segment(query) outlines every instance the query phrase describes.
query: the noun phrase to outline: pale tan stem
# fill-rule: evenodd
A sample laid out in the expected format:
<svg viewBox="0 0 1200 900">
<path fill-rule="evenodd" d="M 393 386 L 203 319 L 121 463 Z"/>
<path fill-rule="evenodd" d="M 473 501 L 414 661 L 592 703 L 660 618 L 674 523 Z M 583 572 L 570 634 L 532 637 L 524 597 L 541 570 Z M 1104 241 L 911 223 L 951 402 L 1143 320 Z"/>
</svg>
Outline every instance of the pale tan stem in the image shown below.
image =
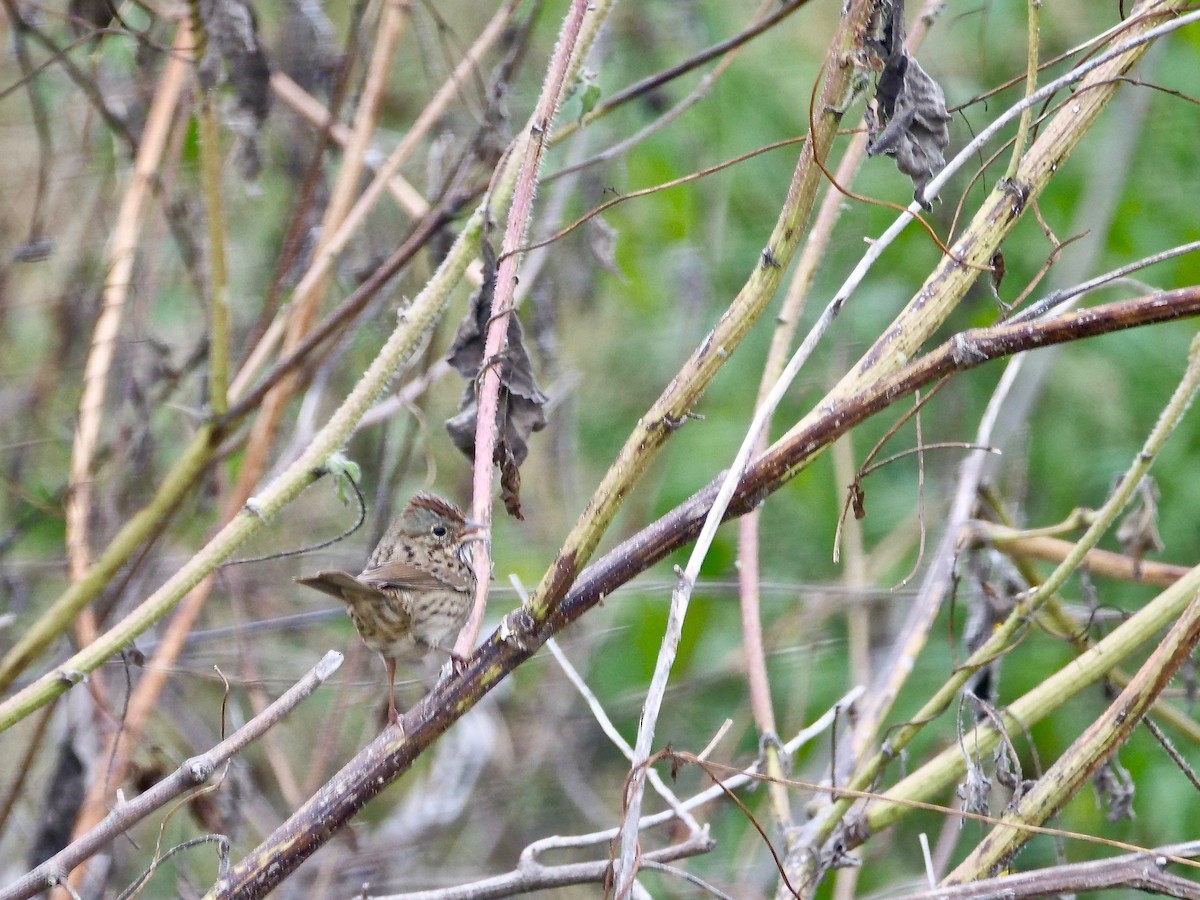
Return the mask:
<svg viewBox="0 0 1200 900">
<path fill-rule="evenodd" d="M 338 255 L 358 231 L 397 171 L 441 117 L 464 83 L 477 69 L 483 56 L 502 34 L 518 4 L 515 0 L 509 0 L 492 18 L 451 74 L 420 114 L 384 163 L 379 166 L 372 181 L 319 252 L 315 254 L 308 270 L 293 291 L 293 303 L 298 304 L 328 276 Z M 281 327 L 269 329 L 250 356 L 259 366 L 267 359 L 282 335 Z M 248 380 L 239 375 L 234 384 L 241 384 Z"/>
<path fill-rule="evenodd" d="M 310 124 L 318 128 L 323 128 L 329 119 L 329 109 L 286 74 L 277 70 L 271 74 L 270 85 L 274 95 Z M 397 172 L 388 179 L 387 188 L 400 207 L 413 218 L 420 218 L 430 210 L 428 201 L 402 174 Z M 332 122 L 329 126 L 330 137 L 338 144 L 345 147 L 353 141 L 354 133 L 350 128 L 340 122 Z M 364 157 L 364 164 L 373 168 L 369 151 Z"/>
<path fill-rule="evenodd" d="M 190 65 L 191 29 L 185 19 L 176 30 L 173 53 L 169 55 L 149 111 L 134 164 L 132 177 L 119 209 L 108 254 L 108 272 L 102 294 L 102 304 L 86 365 L 75 440 L 72 448 L 66 516 L 68 574 L 73 582 L 84 578 L 90 564 L 89 520 L 92 497 L 92 467 L 98 445 L 107 387 L 133 271 L 147 199 L 154 176 L 158 170 Z M 85 643 L 94 638 L 95 620 L 86 613 L 77 620 L 80 642 Z"/>
<path fill-rule="evenodd" d="M 486 339 L 477 405 L 473 490 L 472 519 L 485 527 L 490 527 L 494 463 L 493 458 L 497 440 L 497 417 L 500 388 L 500 360 L 507 344 L 509 318 L 513 311 L 519 255 L 515 252 L 522 244 L 529 225 L 546 139 L 556 116 L 573 58 L 580 62 L 579 42 L 589 6 L 587 0 L 573 0 L 562 26 L 535 111 L 525 130 L 529 138 L 518 142 L 511 153 L 523 156 L 506 225 Z M 473 648 L 482 624 L 491 573 L 490 541 L 477 541 L 472 558 L 478 587 L 470 615 L 455 644 L 455 651 L 465 657 Z"/>
<path fill-rule="evenodd" d="M 1039 31 L 1041 0 L 1027 0 L 1027 51 L 1026 98 L 1036 92 L 1039 54 Z M 1011 179 L 1016 175 L 1027 141 L 1032 118 L 1033 106 L 1028 106 L 1021 113 L 1016 136 L 1013 146 L 1013 154 L 1004 177 Z"/>
</svg>

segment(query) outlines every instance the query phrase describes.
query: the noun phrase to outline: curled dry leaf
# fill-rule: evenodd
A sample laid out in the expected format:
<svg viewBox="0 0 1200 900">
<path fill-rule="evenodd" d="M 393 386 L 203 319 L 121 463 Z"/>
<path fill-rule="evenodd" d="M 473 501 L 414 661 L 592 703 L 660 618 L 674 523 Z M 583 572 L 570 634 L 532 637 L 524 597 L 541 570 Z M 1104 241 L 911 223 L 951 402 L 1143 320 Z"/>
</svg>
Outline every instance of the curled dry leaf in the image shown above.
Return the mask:
<svg viewBox="0 0 1200 900">
<path fill-rule="evenodd" d="M 1157 505 L 1159 498 L 1159 491 L 1153 479 L 1146 475 L 1138 484 L 1133 505 L 1118 527 L 1116 537 L 1125 554 L 1133 558 L 1135 577 L 1140 577 L 1141 563 L 1147 553 L 1160 552 L 1165 548 L 1157 526 Z"/>
<path fill-rule="evenodd" d="M 904 46 L 904 0 L 883 0 L 878 9 L 882 38 L 866 43 L 882 62 L 874 99 L 869 104 L 866 117 L 870 140 L 866 151 L 872 156 L 883 154 L 893 157 L 899 170 L 913 179 L 915 199 L 928 211 L 932 205 L 922 196 L 930 178 L 946 165 L 943 153 L 949 142 L 948 114 L 942 89 L 921 67 Z"/>
<path fill-rule="evenodd" d="M 1012 561 L 996 550 L 989 548 L 978 548 L 968 552 L 965 569 L 961 576 L 966 585 L 968 609 L 963 635 L 963 642 L 968 653 L 973 653 L 981 647 L 1014 609 L 1018 595 L 1029 588 Z M 1000 657 L 976 672 L 968 683 L 968 688 L 984 702 L 995 705 L 998 701 Z"/>
<path fill-rule="evenodd" d="M 603 269 L 624 281 L 624 276 L 619 267 L 616 260 L 616 251 L 618 234 L 616 229 L 601 216 L 596 216 L 588 221 L 586 225 L 586 236 L 588 246 L 596 260 Z"/>
<path fill-rule="evenodd" d="M 536 382 L 529 355 L 524 345 L 523 330 L 518 317 L 514 314 L 509 316 L 506 345 L 499 360 L 488 361 L 488 365 L 495 365 L 500 377 L 500 400 L 497 411 L 498 436 L 493 460 L 500 467 L 502 495 L 508 514 L 522 519 L 519 496 L 520 480 L 519 467 L 527 456 L 529 435 L 546 426 L 544 407 L 547 399 Z M 453 443 L 470 459 L 474 459 L 477 412 L 477 385 L 480 381 L 484 364 L 487 327 L 492 314 L 496 267 L 494 253 L 485 241 L 483 245 L 484 283 L 472 298 L 467 313 L 460 323 L 446 361 L 467 381 L 456 415 L 445 422 Z"/>
<path fill-rule="evenodd" d="M 1103 763 L 1093 776 L 1093 784 L 1096 794 L 1098 806 L 1106 810 L 1106 818 L 1110 823 L 1134 818 L 1133 803 L 1136 791 L 1136 787 L 1131 775 L 1115 757 Z"/>
<path fill-rule="evenodd" d="M 204 53 L 198 69 L 201 84 L 206 88 L 212 88 L 224 83 L 231 85 L 235 99 L 234 107 L 228 114 L 228 126 L 239 138 L 236 156 L 239 170 L 248 181 L 256 178 L 261 167 L 258 137 L 270 109 L 270 66 L 260 40 L 253 11 L 244 0 L 203 0 L 199 8 L 204 38 Z"/>
</svg>

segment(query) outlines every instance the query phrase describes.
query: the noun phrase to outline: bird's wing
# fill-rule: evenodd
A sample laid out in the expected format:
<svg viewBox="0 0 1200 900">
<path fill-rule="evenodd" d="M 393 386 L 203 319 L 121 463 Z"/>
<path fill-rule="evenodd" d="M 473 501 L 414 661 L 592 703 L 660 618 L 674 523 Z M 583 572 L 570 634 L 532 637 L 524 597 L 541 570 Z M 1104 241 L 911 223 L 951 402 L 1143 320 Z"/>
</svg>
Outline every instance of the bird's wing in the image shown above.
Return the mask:
<svg viewBox="0 0 1200 900">
<path fill-rule="evenodd" d="M 452 587 L 447 581 L 421 569 L 402 562 L 390 562 L 365 569 L 357 579 L 362 583 L 378 588 L 393 588 L 403 590 L 442 590 Z"/>
<path fill-rule="evenodd" d="M 349 573 L 342 571 L 322 571 L 313 575 L 295 578 L 296 582 L 315 589 L 345 602 L 349 602 L 351 597 L 364 596 L 382 598 L 382 593 L 377 585 L 362 582 Z"/>
</svg>

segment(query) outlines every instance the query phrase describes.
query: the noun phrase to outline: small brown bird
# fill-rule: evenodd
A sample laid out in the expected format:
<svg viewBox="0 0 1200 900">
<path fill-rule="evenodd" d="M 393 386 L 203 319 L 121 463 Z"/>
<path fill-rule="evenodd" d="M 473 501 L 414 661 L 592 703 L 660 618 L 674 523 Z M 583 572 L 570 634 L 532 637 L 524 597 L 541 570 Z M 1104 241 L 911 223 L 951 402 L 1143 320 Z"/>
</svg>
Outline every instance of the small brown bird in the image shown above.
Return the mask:
<svg viewBox="0 0 1200 900">
<path fill-rule="evenodd" d="M 452 643 L 468 617 L 477 584 L 470 560 L 470 542 L 487 539 L 486 529 L 466 519 L 459 507 L 431 493 L 421 492 L 412 497 L 371 554 L 364 570 L 356 577 L 342 571 L 325 571 L 295 580 L 343 601 L 364 643 L 384 658 L 389 680 L 389 722 L 399 722 L 393 691 L 397 657 L 414 658 L 432 649 L 453 655 Z"/>
</svg>

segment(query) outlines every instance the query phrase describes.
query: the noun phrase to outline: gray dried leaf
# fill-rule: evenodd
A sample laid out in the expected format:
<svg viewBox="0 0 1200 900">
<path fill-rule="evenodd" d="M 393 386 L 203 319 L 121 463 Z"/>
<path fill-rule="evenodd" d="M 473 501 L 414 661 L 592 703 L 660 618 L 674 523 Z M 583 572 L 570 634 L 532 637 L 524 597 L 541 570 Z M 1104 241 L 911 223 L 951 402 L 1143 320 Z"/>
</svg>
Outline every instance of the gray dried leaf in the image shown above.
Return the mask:
<svg viewBox="0 0 1200 900">
<path fill-rule="evenodd" d="M 968 653 L 973 653 L 989 639 L 998 625 L 1008 618 L 1015 607 L 1017 596 L 1029 588 L 1011 560 L 992 548 L 971 550 L 966 560 L 964 579 L 967 591 L 967 618 L 963 634 L 963 640 Z M 997 704 L 1000 658 L 975 673 L 968 682 L 968 689 L 988 703 Z"/>
<path fill-rule="evenodd" d="M 1014 754 L 1012 746 L 1008 740 L 1002 740 L 993 751 L 993 763 L 997 783 L 1019 796 L 1023 784 L 1022 771 L 1019 758 Z"/>
<path fill-rule="evenodd" d="M 890 14 L 884 21 L 882 40 L 868 43 L 882 61 L 883 67 L 878 79 L 875 96 L 868 108 L 866 117 L 869 135 L 868 154 L 872 156 L 883 154 L 894 158 L 899 170 L 911 178 L 914 185 L 914 198 L 928 211 L 932 205 L 923 197 L 924 189 L 933 176 L 945 165 L 944 152 L 949 143 L 948 114 L 942 89 L 921 67 L 904 46 L 904 0 L 892 0 Z"/>
<path fill-rule="evenodd" d="M 1136 490 L 1134 505 L 1123 519 L 1117 529 L 1116 536 L 1125 554 L 1133 558 L 1135 567 L 1135 577 L 1140 577 L 1141 562 L 1147 553 L 1160 552 L 1165 548 L 1157 526 L 1157 506 L 1159 494 L 1156 484 L 1151 477 L 1147 476 L 1140 481 Z"/>
<path fill-rule="evenodd" d="M 1106 762 L 1098 769 L 1093 777 L 1093 786 L 1096 792 L 1098 807 L 1107 809 L 1106 819 L 1111 822 L 1134 818 L 1133 803 L 1135 795 L 1135 784 L 1130 773 L 1114 758 Z"/>
<path fill-rule="evenodd" d="M 618 233 L 616 229 L 599 215 L 589 220 L 585 227 L 588 246 L 596 260 L 603 269 L 623 280 L 623 275 L 616 261 L 616 250 Z"/>
<path fill-rule="evenodd" d="M 76 746 L 76 734 L 70 729 L 58 745 L 45 752 L 56 754 L 53 773 L 47 783 L 45 794 L 39 808 L 36 834 L 28 852 L 28 865 L 35 866 L 55 855 L 70 843 L 73 827 L 87 791 L 87 768 Z"/>
<path fill-rule="evenodd" d="M 965 779 L 956 787 L 956 794 L 962 804 L 962 810 L 981 815 L 990 815 L 989 797 L 992 785 L 984 770 L 968 757 L 966 761 Z"/>
<path fill-rule="evenodd" d="M 519 467 L 527 456 L 529 435 L 546 426 L 544 407 L 548 399 L 538 386 L 524 342 L 523 328 L 514 313 L 508 320 L 507 343 L 496 366 L 500 377 L 501 389 L 497 418 L 498 437 L 493 460 L 500 467 L 502 494 L 509 515 L 521 518 L 519 491 L 520 484 Z M 474 460 L 477 413 L 476 386 L 484 363 L 487 326 L 492 313 L 496 270 L 494 253 L 484 241 L 484 283 L 472 298 L 467 314 L 460 323 L 446 360 L 467 381 L 456 416 L 446 420 L 446 427 L 453 442 L 470 460 Z"/>
</svg>

